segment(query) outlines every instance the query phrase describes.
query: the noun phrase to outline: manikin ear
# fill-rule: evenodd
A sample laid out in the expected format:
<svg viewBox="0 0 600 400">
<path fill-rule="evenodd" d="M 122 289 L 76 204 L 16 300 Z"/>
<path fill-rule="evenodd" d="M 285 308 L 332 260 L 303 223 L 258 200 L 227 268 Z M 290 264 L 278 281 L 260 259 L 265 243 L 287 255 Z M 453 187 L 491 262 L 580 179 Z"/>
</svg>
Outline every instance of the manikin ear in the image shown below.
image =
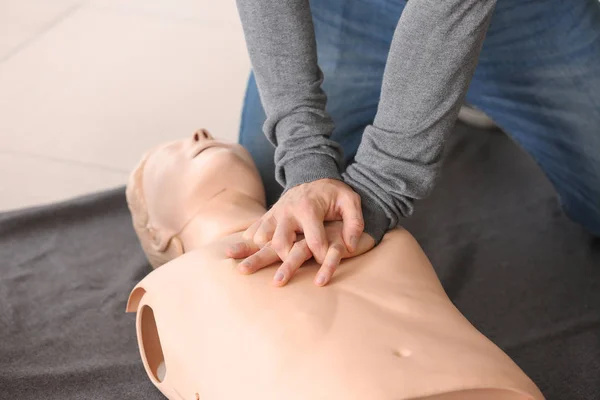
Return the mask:
<svg viewBox="0 0 600 400">
<path fill-rule="evenodd" d="M 170 260 L 176 258 L 184 253 L 184 248 L 181 239 L 177 236 L 168 237 L 160 231 L 156 230 L 150 230 L 151 237 L 153 250 L 159 253 L 163 253 Z"/>
<path fill-rule="evenodd" d="M 155 229 L 148 224 L 143 228 L 139 228 L 140 233 L 138 235 L 142 244 L 142 247 L 147 258 L 153 269 L 155 269 L 168 262 L 182 255 L 185 251 L 182 240 L 177 236 L 168 236 L 162 231 Z"/>
<path fill-rule="evenodd" d="M 146 227 L 147 232 L 149 233 L 151 244 L 153 250 L 159 252 L 164 252 L 168 244 L 168 241 L 164 240 L 164 236 L 159 230 L 155 229 L 152 225 L 148 224 Z"/>
<path fill-rule="evenodd" d="M 147 229 L 150 235 L 152 248 L 157 252 L 164 253 L 166 252 L 178 255 L 182 255 L 184 250 L 183 249 L 183 244 L 178 236 L 173 236 L 169 237 L 161 231 L 154 228 L 148 224 Z"/>
<path fill-rule="evenodd" d="M 184 254 L 185 249 L 184 251 L 183 243 L 179 237 L 177 236 L 173 236 L 169 242 L 166 251 L 174 258 Z"/>
<path fill-rule="evenodd" d="M 168 236 L 164 231 L 156 229 L 149 224 L 147 224 L 145 228 L 143 247 L 149 262 L 154 269 L 184 254 L 185 249 L 181 240 L 178 236 Z"/>
</svg>

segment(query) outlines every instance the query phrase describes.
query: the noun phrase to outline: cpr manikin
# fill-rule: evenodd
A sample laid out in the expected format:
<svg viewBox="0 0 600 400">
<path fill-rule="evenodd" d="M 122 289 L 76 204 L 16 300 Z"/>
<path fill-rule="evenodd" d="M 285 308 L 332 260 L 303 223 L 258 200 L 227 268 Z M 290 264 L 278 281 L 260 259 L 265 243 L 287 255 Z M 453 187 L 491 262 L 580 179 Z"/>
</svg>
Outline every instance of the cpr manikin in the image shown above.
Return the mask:
<svg viewBox="0 0 600 400">
<path fill-rule="evenodd" d="M 164 145 L 149 152 L 131 175 L 127 196 L 136 232 L 152 265 L 156 268 L 133 289 L 127 309 L 137 312 L 137 336 L 143 363 L 152 382 L 170 399 L 233 400 L 385 400 L 419 399 L 436 400 L 497 400 L 544 399 L 537 387 L 508 356 L 475 329 L 450 302 L 422 249 L 408 232 L 399 228 L 388 233 L 377 247 L 359 256 L 343 260 L 330 285 L 318 288 L 312 281 L 318 266 L 310 260 L 284 288 L 271 285 L 275 265 L 251 275 L 239 274 L 236 261 L 226 257 L 226 247 L 242 240 L 241 233 L 265 212 L 264 190 L 257 171 L 248 153 L 240 146 L 216 141 L 203 129 L 189 138 Z"/>
</svg>

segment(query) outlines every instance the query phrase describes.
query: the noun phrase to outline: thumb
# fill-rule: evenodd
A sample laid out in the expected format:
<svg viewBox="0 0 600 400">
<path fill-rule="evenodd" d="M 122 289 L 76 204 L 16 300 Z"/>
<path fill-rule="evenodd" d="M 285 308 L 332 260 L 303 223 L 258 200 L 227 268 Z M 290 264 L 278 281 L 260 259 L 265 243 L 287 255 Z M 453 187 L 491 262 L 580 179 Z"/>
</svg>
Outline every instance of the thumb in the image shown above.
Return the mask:
<svg viewBox="0 0 600 400">
<path fill-rule="evenodd" d="M 341 204 L 340 213 L 343 221 L 342 236 L 346 247 L 349 253 L 351 253 L 355 251 L 358 245 L 359 240 L 364 230 L 364 221 L 361 206 L 360 198 L 357 194 L 353 193 L 353 196 Z"/>
</svg>

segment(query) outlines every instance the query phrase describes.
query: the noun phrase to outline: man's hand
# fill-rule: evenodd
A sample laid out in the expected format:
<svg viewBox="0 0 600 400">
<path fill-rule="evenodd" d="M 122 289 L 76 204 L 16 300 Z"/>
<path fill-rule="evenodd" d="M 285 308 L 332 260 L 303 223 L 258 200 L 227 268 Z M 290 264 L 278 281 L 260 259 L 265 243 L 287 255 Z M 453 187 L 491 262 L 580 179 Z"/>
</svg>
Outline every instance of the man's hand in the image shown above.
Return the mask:
<svg viewBox="0 0 600 400">
<path fill-rule="evenodd" d="M 323 179 L 299 185 L 288 190 L 264 216 L 245 231 L 244 238 L 252 240 L 255 244 L 261 247 L 270 242 L 270 248 L 275 251 L 281 260 L 286 260 L 297 238 L 297 233 L 303 233 L 310 252 L 320 264 L 333 259 L 336 253 L 329 245 L 324 226 L 324 221 L 343 220 L 342 243 L 347 251 L 351 253 L 356 249 L 364 228 L 364 223 L 361 208 L 360 196 L 343 182 L 331 179 Z M 299 249 L 293 255 L 299 257 Z"/>
<path fill-rule="evenodd" d="M 375 241 L 367 234 L 362 234 L 353 253 L 348 251 L 342 240 L 342 223 L 338 221 L 325 224 L 325 236 L 330 244 L 325 260 L 315 278 L 315 284 L 322 287 L 328 283 L 339 264 L 341 259 L 358 256 L 373 248 Z M 268 266 L 282 259 L 269 243 L 261 248 L 251 242 L 239 242 L 227 249 L 227 256 L 236 259 L 246 258 L 238 266 L 241 273 L 250 274 Z M 273 281 L 274 285 L 279 286 L 285 285 L 305 262 L 313 257 L 305 238 L 293 244 L 290 252 L 276 272 Z"/>
</svg>

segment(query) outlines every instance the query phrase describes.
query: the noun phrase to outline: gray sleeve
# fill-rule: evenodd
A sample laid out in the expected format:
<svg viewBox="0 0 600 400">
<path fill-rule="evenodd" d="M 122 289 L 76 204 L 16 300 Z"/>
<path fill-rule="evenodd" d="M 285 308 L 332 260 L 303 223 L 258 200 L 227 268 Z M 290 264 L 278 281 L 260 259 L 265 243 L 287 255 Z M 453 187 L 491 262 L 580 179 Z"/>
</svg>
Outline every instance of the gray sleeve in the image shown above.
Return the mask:
<svg viewBox="0 0 600 400">
<path fill-rule="evenodd" d="M 361 195 L 366 232 L 379 241 L 387 229 L 397 226 L 401 217 L 409 216 L 413 210 L 413 200 L 425 197 L 432 190 L 439 172 L 443 145 L 454 124 L 476 66 L 481 48 L 496 1 L 492 0 L 409 0 L 395 31 L 385 70 L 380 102 L 374 123 L 367 127 L 353 164 L 349 166 L 343 176 L 344 180 Z"/>
<path fill-rule="evenodd" d="M 317 64 L 316 42 L 311 12 L 308 0 L 236 0 L 252 65 L 263 106 L 267 117 L 263 128 L 266 136 L 276 147 L 275 154 L 276 176 L 278 182 L 286 188 L 323 178 L 341 179 L 339 170 L 344 166 L 340 146 L 329 138 L 334 128 L 332 120 L 325 110 L 326 97 L 321 87 L 323 75 Z"/>
<path fill-rule="evenodd" d="M 425 197 L 432 189 L 438 175 L 443 144 L 453 125 L 475 69 L 496 0 L 409 0 L 396 29 L 385 69 L 380 102 L 374 123 L 367 127 L 353 164 L 344 172 L 344 179 L 362 198 L 366 232 L 379 241 L 387 229 L 397 226 L 401 218 L 412 214 L 414 200 Z M 321 88 L 323 77 L 318 67 L 313 24 L 308 0 L 236 0 L 261 98 L 267 117 L 264 127 L 265 134 L 276 147 L 275 157 L 277 181 L 287 188 L 321 178 L 340 179 L 339 170 L 343 167 L 340 147 L 329 138 L 333 128 L 332 120 L 325 111 L 326 97 Z"/>
</svg>

